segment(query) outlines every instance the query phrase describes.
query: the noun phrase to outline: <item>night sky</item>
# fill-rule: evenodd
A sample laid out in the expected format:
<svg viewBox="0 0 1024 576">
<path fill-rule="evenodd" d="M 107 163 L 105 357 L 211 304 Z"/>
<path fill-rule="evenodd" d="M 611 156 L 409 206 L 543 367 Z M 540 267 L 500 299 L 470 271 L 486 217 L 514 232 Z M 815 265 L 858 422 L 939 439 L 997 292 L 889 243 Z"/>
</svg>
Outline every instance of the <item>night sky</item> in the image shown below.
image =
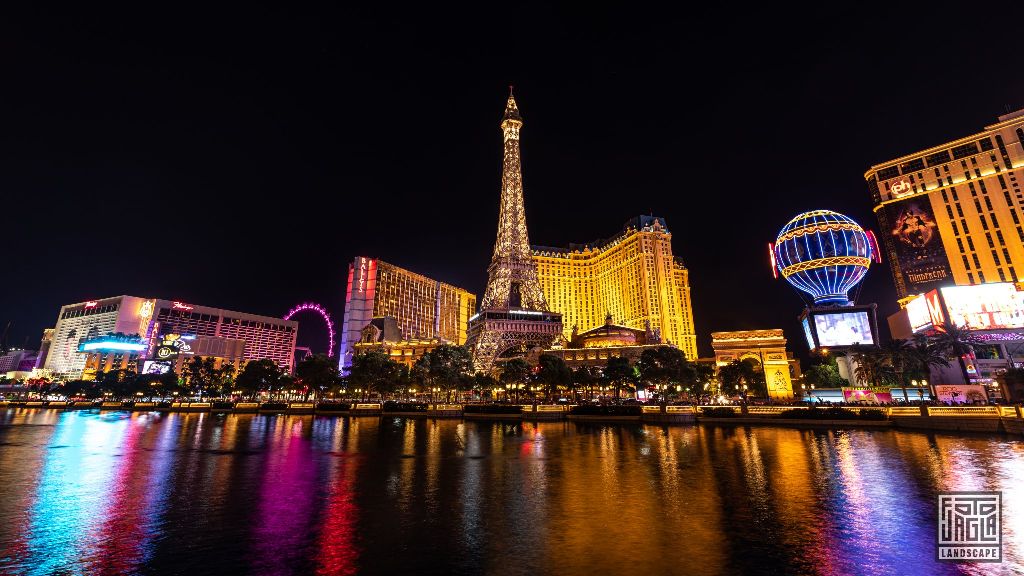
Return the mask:
<svg viewBox="0 0 1024 576">
<path fill-rule="evenodd" d="M 235 11 L 104 12 L 7 14 L 1 19 L 0 178 L 6 245 L 0 271 L 0 329 L 10 321 L 9 345 L 34 347 L 63 304 L 122 294 L 157 297 L 278 316 L 300 301 L 322 301 L 341 323 L 345 268 L 356 254 L 376 257 L 482 294 L 496 229 L 502 148 L 499 121 L 511 83 L 524 118 L 522 155 L 528 224 L 532 243 L 555 246 L 613 236 L 630 217 L 649 212 L 667 218 L 675 250 L 690 270 L 700 354 L 710 354 L 710 331 L 783 327 L 796 353 L 807 353 L 796 319 L 804 303 L 793 288 L 771 278 L 766 247 L 789 218 L 802 211 L 829 207 L 877 229 L 863 175 L 870 165 L 978 131 L 1012 107 L 1024 106 L 1023 38 L 1012 3 L 987 5 L 984 18 L 937 4 L 899 14 L 890 6 L 861 13 L 851 2 L 819 13 L 770 3 L 757 13 L 726 3 L 680 18 L 607 9 L 483 12 L 397 12 L 387 17 L 367 13 L 266 10 L 247 5 Z M 869 272 L 859 302 L 878 302 L 880 325 L 896 307 L 890 271 L 885 264 Z M 310 316 L 301 325 L 299 343 L 323 349 L 324 332 Z"/>
</svg>

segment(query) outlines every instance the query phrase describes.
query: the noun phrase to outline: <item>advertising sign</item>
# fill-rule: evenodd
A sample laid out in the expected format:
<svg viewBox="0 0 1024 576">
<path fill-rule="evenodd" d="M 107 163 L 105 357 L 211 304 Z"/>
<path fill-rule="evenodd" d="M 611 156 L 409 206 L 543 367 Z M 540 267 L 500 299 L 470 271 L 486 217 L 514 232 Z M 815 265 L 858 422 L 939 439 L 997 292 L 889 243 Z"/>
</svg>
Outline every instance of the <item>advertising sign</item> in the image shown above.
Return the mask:
<svg viewBox="0 0 1024 576">
<path fill-rule="evenodd" d="M 937 226 L 930 202 L 926 195 L 909 200 L 889 205 L 883 208 L 885 222 L 890 228 L 887 232 L 887 241 L 894 249 L 898 268 L 902 276 L 908 293 L 924 292 L 940 283 L 952 283 L 952 274 Z"/>
<path fill-rule="evenodd" d="M 1024 328 L 1024 292 L 1017 291 L 1012 283 L 996 283 L 979 285 L 944 287 L 941 291 L 950 323 L 975 330 Z"/>
<path fill-rule="evenodd" d="M 934 385 L 939 402 L 955 404 L 986 404 L 988 399 L 987 392 L 984 385 Z"/>
<path fill-rule="evenodd" d="M 867 311 L 854 311 L 850 312 L 818 313 L 813 316 L 819 345 L 827 347 L 842 346 L 850 346 L 856 344 L 874 344 L 870 319 Z"/>
<path fill-rule="evenodd" d="M 155 359 L 161 361 L 170 361 L 175 360 L 181 353 L 191 353 L 191 347 L 189 343 L 178 334 L 169 334 L 162 337 L 162 341 L 156 348 L 154 355 Z"/>
<path fill-rule="evenodd" d="M 933 327 L 932 317 L 929 312 L 928 304 L 926 296 L 922 295 L 907 304 L 906 308 L 911 330 L 915 334 Z"/>
<path fill-rule="evenodd" d="M 815 349 L 816 347 L 811 330 L 809 323 L 809 319 L 805 316 L 801 321 L 806 339 L 808 343 L 810 349 Z"/>
<path fill-rule="evenodd" d="M 886 387 L 842 387 L 844 402 L 851 403 L 864 403 L 873 404 L 892 403 L 892 397 L 890 388 Z"/>
<path fill-rule="evenodd" d="M 170 363 L 147 360 L 143 365 L 143 374 L 161 374 L 169 372 L 171 368 Z"/>
</svg>

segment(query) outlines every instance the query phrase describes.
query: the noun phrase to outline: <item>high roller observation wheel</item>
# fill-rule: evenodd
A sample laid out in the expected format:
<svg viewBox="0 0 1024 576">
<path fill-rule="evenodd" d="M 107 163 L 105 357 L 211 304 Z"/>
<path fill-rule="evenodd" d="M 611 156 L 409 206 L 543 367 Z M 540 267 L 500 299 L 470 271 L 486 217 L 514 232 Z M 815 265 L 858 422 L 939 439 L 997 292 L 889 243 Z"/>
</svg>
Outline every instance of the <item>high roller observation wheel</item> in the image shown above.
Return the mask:
<svg viewBox="0 0 1024 576">
<path fill-rule="evenodd" d="M 291 320 L 293 316 L 301 312 L 310 311 L 318 313 L 324 320 L 327 326 L 329 334 L 329 347 L 327 353 L 328 357 L 333 357 L 335 346 L 335 333 L 333 321 L 325 308 L 318 303 L 310 302 L 302 303 L 292 308 L 283 318 L 285 320 Z"/>
</svg>

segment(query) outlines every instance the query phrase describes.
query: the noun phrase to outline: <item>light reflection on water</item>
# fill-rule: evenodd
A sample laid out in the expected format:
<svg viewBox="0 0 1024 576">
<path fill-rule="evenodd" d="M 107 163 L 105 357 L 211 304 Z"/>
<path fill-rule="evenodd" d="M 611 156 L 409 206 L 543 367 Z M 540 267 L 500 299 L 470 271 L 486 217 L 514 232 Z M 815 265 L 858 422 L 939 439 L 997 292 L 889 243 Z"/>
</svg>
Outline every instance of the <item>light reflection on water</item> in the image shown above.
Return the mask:
<svg viewBox="0 0 1024 576">
<path fill-rule="evenodd" d="M 156 574 L 160 573 L 347 574 L 365 573 L 506 574 L 646 573 L 653 574 L 1024 574 L 1024 442 L 993 436 L 962 436 L 886 431 L 817 431 L 768 428 L 609 426 L 568 423 L 527 424 L 520 428 L 504 423 L 420 419 L 42 411 L 11 409 L 0 412 L 0 533 L 0 574 Z M 953 565 L 934 562 L 935 491 L 1003 489 L 1004 565 Z"/>
</svg>

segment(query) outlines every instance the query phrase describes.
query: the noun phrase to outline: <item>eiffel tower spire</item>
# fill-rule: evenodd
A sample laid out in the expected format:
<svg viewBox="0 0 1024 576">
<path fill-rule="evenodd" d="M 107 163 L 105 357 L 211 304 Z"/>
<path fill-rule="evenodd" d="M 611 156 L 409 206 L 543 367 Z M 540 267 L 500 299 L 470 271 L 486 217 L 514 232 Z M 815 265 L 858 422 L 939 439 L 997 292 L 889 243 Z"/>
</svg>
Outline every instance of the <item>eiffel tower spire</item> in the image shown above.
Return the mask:
<svg viewBox="0 0 1024 576">
<path fill-rule="evenodd" d="M 511 90 L 500 126 L 504 137 L 504 149 L 502 173 L 502 187 L 497 237 L 491 263 L 488 269 L 489 280 L 481 308 L 520 308 L 545 312 L 548 307 L 538 280 L 536 263 L 532 260 L 525 216 L 520 156 L 519 135 L 523 122 Z"/>
<path fill-rule="evenodd" d="M 561 314 L 550 312 L 538 279 L 537 265 L 532 257 L 525 218 L 519 140 L 523 121 L 510 87 L 510 92 L 500 126 L 502 130 L 504 142 L 501 195 L 497 236 L 491 262 L 488 268 L 488 281 L 480 312 L 470 321 L 467 345 L 473 350 L 477 370 L 490 371 L 496 359 L 524 354 L 530 347 L 548 347 L 561 333 Z"/>
</svg>

